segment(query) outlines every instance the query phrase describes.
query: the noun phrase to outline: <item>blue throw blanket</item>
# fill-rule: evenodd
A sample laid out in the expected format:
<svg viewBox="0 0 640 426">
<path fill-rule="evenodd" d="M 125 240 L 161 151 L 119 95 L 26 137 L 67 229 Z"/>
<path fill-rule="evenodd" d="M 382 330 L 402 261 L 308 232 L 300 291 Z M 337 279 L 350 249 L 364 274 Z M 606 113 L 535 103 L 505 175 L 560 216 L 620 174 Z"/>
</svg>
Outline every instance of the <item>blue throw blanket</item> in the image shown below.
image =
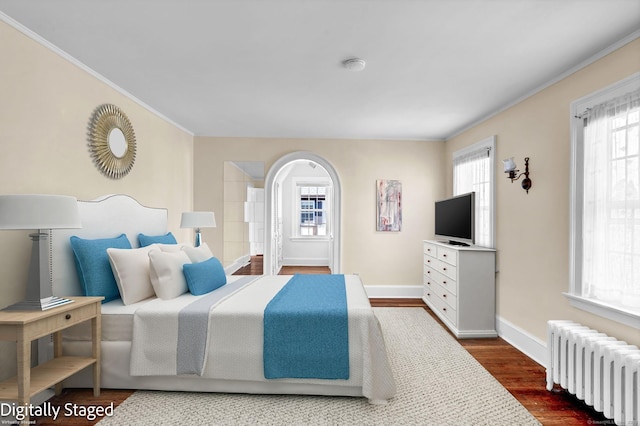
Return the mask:
<svg viewBox="0 0 640 426">
<path fill-rule="evenodd" d="M 264 373 L 266 379 L 289 378 L 349 379 L 349 355 L 347 301 L 344 275 L 294 275 L 290 280 L 268 304 L 264 312 Z"/>
</svg>

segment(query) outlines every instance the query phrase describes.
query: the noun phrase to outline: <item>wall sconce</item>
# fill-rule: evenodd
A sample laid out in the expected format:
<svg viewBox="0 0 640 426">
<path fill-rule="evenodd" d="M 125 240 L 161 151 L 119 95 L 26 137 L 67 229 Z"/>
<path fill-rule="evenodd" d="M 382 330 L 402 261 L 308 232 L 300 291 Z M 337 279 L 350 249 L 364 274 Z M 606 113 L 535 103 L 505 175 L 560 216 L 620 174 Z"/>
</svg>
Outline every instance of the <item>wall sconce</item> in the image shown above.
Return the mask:
<svg viewBox="0 0 640 426">
<path fill-rule="evenodd" d="M 504 165 L 504 172 L 508 173 L 508 177 L 512 182 L 517 180 L 524 175 L 525 177 L 521 184 L 523 189 L 525 189 L 527 194 L 532 185 L 532 181 L 529 177 L 529 170 L 528 166 L 529 162 L 529 157 L 525 157 L 525 172 L 518 174 L 519 170 L 515 167 L 517 167 L 512 157 L 503 161 Z"/>
</svg>

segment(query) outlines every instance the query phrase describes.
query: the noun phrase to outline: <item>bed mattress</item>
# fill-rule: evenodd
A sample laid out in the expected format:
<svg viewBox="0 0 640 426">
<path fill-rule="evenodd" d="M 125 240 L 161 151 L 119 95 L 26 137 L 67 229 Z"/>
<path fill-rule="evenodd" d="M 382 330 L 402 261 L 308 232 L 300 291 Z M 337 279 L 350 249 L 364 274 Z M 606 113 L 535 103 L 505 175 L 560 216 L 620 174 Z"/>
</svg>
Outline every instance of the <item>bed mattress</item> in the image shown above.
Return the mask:
<svg viewBox="0 0 640 426">
<path fill-rule="evenodd" d="M 151 298 L 129 305 L 124 305 L 121 299 L 114 300 L 101 304 L 102 324 L 101 341 L 114 341 L 131 342 L 133 334 L 133 320 L 135 312 L 137 309 L 155 298 Z M 90 323 L 86 321 L 75 326 L 68 328 L 63 331 L 63 339 L 70 341 L 91 341 L 91 334 Z M 227 282 L 233 282 L 242 276 L 227 276 Z"/>
</svg>

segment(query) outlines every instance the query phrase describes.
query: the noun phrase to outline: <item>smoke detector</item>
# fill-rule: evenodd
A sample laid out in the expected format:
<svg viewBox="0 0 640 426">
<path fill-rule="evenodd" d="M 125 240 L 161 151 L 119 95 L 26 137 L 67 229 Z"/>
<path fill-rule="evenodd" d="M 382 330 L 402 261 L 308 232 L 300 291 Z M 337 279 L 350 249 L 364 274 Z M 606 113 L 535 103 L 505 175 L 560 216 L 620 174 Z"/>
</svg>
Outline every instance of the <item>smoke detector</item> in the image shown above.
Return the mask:
<svg viewBox="0 0 640 426">
<path fill-rule="evenodd" d="M 356 72 L 360 71 L 364 69 L 366 65 L 366 63 L 363 59 L 357 58 L 351 58 L 342 62 L 343 66 L 347 69 L 351 71 Z"/>
</svg>

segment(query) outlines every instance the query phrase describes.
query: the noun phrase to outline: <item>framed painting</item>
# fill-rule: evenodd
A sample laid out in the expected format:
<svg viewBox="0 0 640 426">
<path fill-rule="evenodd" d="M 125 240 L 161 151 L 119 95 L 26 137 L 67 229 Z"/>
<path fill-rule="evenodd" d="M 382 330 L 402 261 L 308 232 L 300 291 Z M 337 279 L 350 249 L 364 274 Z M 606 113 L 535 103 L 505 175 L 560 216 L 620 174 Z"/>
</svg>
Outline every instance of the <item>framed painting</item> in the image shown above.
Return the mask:
<svg viewBox="0 0 640 426">
<path fill-rule="evenodd" d="M 401 231 L 402 223 L 402 186 L 400 180 L 386 180 L 380 179 L 376 181 L 377 203 L 377 231 L 388 231 L 397 232 Z"/>
</svg>

